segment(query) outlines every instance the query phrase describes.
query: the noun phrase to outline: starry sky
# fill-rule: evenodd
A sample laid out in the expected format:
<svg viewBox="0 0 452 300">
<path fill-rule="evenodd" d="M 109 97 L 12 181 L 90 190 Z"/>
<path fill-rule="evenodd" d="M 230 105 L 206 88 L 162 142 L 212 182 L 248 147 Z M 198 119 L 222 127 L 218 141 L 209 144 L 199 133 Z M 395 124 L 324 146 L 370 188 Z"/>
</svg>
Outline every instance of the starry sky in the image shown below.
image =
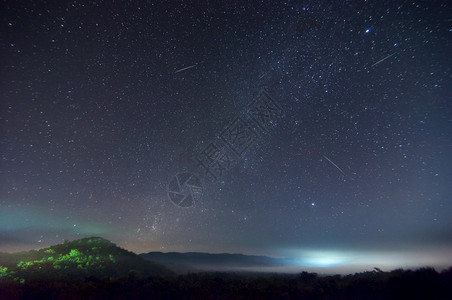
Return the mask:
<svg viewBox="0 0 452 300">
<path fill-rule="evenodd" d="M 418 265 L 450 266 L 452 247 L 452 77 L 452 11 L 448 1 L 199 1 L 5 1 L 0 6 L 0 251 L 8 252 L 38 248 L 87 236 L 101 236 L 137 253 L 152 251 L 180 251 L 227 252 L 299 258 L 300 265 L 330 267 L 371 264 L 390 268 Z"/>
</svg>

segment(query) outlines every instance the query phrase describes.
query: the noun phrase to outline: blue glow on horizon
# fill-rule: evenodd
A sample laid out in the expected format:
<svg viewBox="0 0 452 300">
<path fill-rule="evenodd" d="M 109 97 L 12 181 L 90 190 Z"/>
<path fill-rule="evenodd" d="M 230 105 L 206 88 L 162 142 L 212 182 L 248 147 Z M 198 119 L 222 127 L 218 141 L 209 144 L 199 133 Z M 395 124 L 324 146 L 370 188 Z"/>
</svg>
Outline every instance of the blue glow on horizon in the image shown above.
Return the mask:
<svg viewBox="0 0 452 300">
<path fill-rule="evenodd" d="M 434 245 L 424 248 L 391 250 L 387 249 L 371 250 L 323 249 L 298 249 L 286 250 L 286 255 L 293 258 L 292 262 L 292 267 L 300 267 L 314 270 L 318 268 L 338 271 L 346 273 L 351 271 L 368 270 L 372 270 L 375 266 L 386 270 L 390 270 L 398 268 L 418 268 L 424 266 L 430 266 L 441 270 L 448 267 L 452 264 L 450 257 L 451 245 Z"/>
<path fill-rule="evenodd" d="M 296 259 L 296 263 L 301 266 L 324 267 L 328 267 L 341 265 L 346 264 L 350 262 L 350 257 L 339 251 L 324 251 L 320 250 L 316 251 L 312 250 L 310 251 L 303 251 L 300 256 Z"/>
</svg>

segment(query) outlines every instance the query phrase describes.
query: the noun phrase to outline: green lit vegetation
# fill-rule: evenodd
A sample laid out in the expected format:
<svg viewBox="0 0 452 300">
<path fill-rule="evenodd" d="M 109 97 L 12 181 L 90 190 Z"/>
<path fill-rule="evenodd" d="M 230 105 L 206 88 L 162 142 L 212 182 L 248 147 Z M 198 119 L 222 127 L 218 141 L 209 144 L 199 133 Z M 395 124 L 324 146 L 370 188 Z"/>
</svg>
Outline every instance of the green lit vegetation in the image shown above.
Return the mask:
<svg viewBox="0 0 452 300">
<path fill-rule="evenodd" d="M 34 263 L 34 262 L 29 261 L 25 262 L 24 261 L 20 261 L 17 265 L 18 268 L 24 269 L 29 267 L 35 264 Z"/>
<path fill-rule="evenodd" d="M 0 266 L 0 278 L 5 277 L 6 277 L 8 273 L 7 272 L 8 268 L 6 267 Z"/>
<path fill-rule="evenodd" d="M 84 243 L 72 243 L 68 242 L 53 248 L 45 249 L 37 251 L 30 251 L 26 256 L 21 259 L 13 266 L 16 271 L 21 272 L 27 271 L 27 270 L 36 272 L 41 270 L 45 271 L 54 270 L 66 270 L 70 268 L 74 268 L 86 271 L 93 268 L 96 269 L 102 268 L 102 264 L 106 262 L 116 262 L 112 254 L 104 253 L 99 253 L 102 247 L 84 247 Z M 9 277 L 14 280 L 21 282 L 20 277 L 16 276 L 12 277 L 13 272 L 8 272 L 8 267 L 0 266 L 0 278 L 5 278 Z M 105 243 L 106 241 L 102 239 L 91 238 L 87 242 L 91 244 L 96 243 Z M 79 248 L 73 247 L 69 248 L 65 246 L 80 246 Z M 92 248 L 96 250 L 98 251 L 93 251 Z M 96 255 L 91 255 L 95 253 Z"/>
<path fill-rule="evenodd" d="M 94 263 L 93 256 L 84 254 L 83 252 L 77 249 L 71 249 L 69 253 L 65 255 L 61 255 L 54 259 L 52 256 L 52 259 L 48 258 L 49 261 L 50 259 L 53 263 L 53 267 L 56 269 L 61 269 L 62 266 L 68 266 L 73 265 L 80 269 L 85 269 Z"/>
</svg>

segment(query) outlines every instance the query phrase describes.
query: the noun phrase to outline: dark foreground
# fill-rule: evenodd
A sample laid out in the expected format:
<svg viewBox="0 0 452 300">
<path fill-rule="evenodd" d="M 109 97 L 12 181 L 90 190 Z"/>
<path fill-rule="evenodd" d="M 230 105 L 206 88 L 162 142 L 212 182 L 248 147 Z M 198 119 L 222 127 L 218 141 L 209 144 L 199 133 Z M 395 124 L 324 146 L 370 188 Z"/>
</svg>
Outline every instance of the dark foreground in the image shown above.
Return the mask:
<svg viewBox="0 0 452 300">
<path fill-rule="evenodd" d="M 317 274 L 304 272 L 296 275 L 266 274 L 208 273 L 196 273 L 178 276 L 141 278 L 139 274 L 133 272 L 126 278 L 115 280 L 103 280 L 92 278 L 76 281 L 65 279 L 48 281 L 32 280 L 21 283 L 13 280 L 0 281 L 0 299 L 138 299 L 142 298 L 153 299 L 451 299 L 452 291 L 452 269 L 439 273 L 429 267 L 413 271 L 396 270 L 389 272 L 373 271 L 344 276 L 337 275 L 331 276 L 318 276 Z"/>
</svg>

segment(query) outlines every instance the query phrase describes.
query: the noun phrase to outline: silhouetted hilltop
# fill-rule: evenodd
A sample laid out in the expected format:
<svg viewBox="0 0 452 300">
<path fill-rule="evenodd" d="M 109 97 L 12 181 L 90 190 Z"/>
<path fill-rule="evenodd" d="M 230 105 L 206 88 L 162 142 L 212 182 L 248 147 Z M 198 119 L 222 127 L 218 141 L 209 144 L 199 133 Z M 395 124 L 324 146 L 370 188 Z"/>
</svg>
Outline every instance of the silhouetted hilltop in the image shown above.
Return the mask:
<svg viewBox="0 0 452 300">
<path fill-rule="evenodd" d="M 85 238 L 52 246 L 47 248 L 42 249 L 10 254 L 0 253 L 0 280 L 9 278 L 21 282 L 26 280 L 35 278 L 44 279 L 54 279 L 58 278 L 79 279 L 90 277 L 115 279 L 116 278 L 127 277 L 130 273 L 134 273 L 138 276 L 164 276 L 173 274 L 163 266 L 145 260 L 136 254 L 123 249 L 109 241 L 99 237 L 93 237 L 91 238 Z"/>
</svg>

